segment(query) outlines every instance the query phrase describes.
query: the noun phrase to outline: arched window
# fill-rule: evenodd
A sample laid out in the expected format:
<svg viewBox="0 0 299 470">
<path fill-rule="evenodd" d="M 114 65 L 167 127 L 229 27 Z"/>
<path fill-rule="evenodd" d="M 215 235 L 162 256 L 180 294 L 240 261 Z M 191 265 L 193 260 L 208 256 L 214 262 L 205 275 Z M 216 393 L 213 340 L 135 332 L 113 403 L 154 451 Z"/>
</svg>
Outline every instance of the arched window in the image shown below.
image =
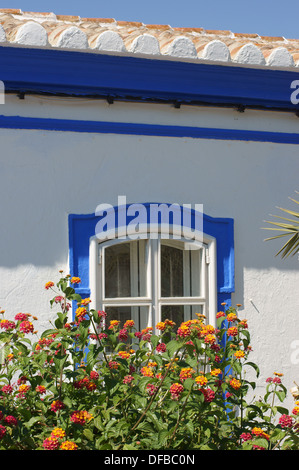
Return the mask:
<svg viewBox="0 0 299 470">
<path fill-rule="evenodd" d="M 92 238 L 90 244 L 90 280 L 91 298 L 97 309 L 104 310 L 107 314 L 107 320 L 120 320 L 122 324 L 129 319 L 133 319 L 137 328 L 141 330 L 149 326 L 154 328 L 157 323 L 166 319 L 172 320 L 179 326 L 182 322 L 196 317 L 194 313 L 202 313 L 207 317 L 210 324 L 215 324 L 216 304 L 217 291 L 216 286 L 216 242 L 214 238 L 205 235 L 203 240 L 178 239 L 166 238 L 162 231 L 154 238 L 148 238 L 145 234 L 136 240 L 126 239 L 113 239 L 101 243 L 96 237 Z"/>
</svg>

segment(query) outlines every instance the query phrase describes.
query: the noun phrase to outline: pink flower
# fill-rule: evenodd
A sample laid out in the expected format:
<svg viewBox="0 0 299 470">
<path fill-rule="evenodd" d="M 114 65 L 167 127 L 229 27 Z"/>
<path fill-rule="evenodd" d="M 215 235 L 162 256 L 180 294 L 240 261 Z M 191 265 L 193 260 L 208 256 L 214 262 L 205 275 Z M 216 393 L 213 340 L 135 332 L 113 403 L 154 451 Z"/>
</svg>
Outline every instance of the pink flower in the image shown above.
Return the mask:
<svg viewBox="0 0 299 470">
<path fill-rule="evenodd" d="M 199 390 L 203 393 L 204 397 L 204 401 L 209 403 L 214 400 L 215 396 L 215 392 L 211 389 L 210 388 L 204 389 L 203 388 Z"/>
<path fill-rule="evenodd" d="M 24 321 L 28 320 L 29 316 L 29 314 L 25 313 L 19 313 L 15 315 L 15 320 L 18 321 Z"/>
<path fill-rule="evenodd" d="M 290 415 L 282 414 L 280 418 L 279 419 L 279 424 L 280 424 L 282 428 L 289 428 L 293 427 L 294 421 L 292 417 Z"/>
<path fill-rule="evenodd" d="M 2 390 L 3 393 L 7 395 L 13 392 L 13 387 L 10 385 L 4 385 L 1 390 Z"/>
<path fill-rule="evenodd" d="M 125 384 L 131 384 L 134 379 L 134 377 L 132 375 L 128 375 L 124 377 L 123 382 Z"/>
<path fill-rule="evenodd" d="M 157 388 L 158 387 L 153 384 L 148 384 L 146 387 L 148 393 L 151 397 L 154 394 L 157 389 Z"/>
<path fill-rule="evenodd" d="M 128 338 L 128 333 L 126 329 L 121 329 L 119 332 L 118 339 L 121 340 L 126 341 Z"/>
<path fill-rule="evenodd" d="M 253 438 L 251 434 L 249 433 L 242 433 L 240 436 L 241 439 L 245 442 L 249 440 L 252 440 Z"/>
<path fill-rule="evenodd" d="M 34 331 L 34 327 L 32 323 L 26 320 L 26 321 L 21 322 L 20 327 L 19 326 L 21 332 L 28 333 L 32 333 Z"/>
<path fill-rule="evenodd" d="M 158 344 L 156 348 L 157 352 L 166 352 L 166 345 L 163 343 L 159 343 L 161 344 Z"/>
</svg>

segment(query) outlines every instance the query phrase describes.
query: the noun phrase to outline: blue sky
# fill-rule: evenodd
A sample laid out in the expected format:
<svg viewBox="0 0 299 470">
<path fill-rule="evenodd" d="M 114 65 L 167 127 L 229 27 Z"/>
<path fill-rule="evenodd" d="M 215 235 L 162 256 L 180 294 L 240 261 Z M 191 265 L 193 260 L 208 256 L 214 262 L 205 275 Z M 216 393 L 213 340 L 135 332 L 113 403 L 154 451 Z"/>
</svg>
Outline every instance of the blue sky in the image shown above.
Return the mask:
<svg viewBox="0 0 299 470">
<path fill-rule="evenodd" d="M 24 11 L 49 11 L 60 14 L 78 15 L 82 17 L 96 17 L 115 18 L 116 20 L 137 21 L 150 24 L 168 24 L 174 27 L 202 27 L 208 29 L 215 29 L 230 30 L 234 32 L 249 33 L 257 33 L 261 35 L 282 36 L 289 38 L 299 38 L 299 0 L 201 0 L 125 0 L 108 0 L 104 1 L 88 0 L 54 0 L 50 1 L 26 0 L 10 0 L 1 4 L 1 8 L 19 8 Z"/>
</svg>

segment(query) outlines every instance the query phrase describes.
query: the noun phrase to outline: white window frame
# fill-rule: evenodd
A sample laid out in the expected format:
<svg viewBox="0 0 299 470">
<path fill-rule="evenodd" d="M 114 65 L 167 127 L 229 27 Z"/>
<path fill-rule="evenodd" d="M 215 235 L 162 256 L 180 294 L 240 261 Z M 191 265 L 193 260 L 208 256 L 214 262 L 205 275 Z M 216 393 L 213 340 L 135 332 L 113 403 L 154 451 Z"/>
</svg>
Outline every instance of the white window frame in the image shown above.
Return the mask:
<svg viewBox="0 0 299 470">
<path fill-rule="evenodd" d="M 116 307 L 129 306 L 145 306 L 149 308 L 147 326 L 151 326 L 155 329 L 156 324 L 161 320 L 161 309 L 163 305 L 203 305 L 205 314 L 209 324 L 216 326 L 217 298 L 216 245 L 216 238 L 203 234 L 194 239 L 194 233 L 190 233 L 189 240 L 185 230 L 184 233 L 187 238 L 178 237 L 181 233 L 181 227 L 174 227 L 172 231 L 172 235 L 177 235 L 176 240 L 170 239 L 171 243 L 177 241 L 188 243 L 195 243 L 204 249 L 203 263 L 204 263 L 206 285 L 202 286 L 205 292 L 205 296 L 195 297 L 161 297 L 160 289 L 161 283 L 160 275 L 161 271 L 160 266 L 160 238 L 164 241 L 169 237 L 169 230 L 165 231 L 162 226 L 154 239 L 152 237 L 152 232 L 149 237 L 147 227 L 140 227 L 138 234 L 138 239 L 148 239 L 150 243 L 148 244 L 147 281 L 147 296 L 143 297 L 109 298 L 103 298 L 104 286 L 104 258 L 102 255 L 102 249 L 119 243 L 133 241 L 135 238 L 128 233 L 127 228 L 123 231 L 119 230 L 117 238 L 106 240 L 102 242 L 95 236 L 90 239 L 90 297 L 93 305 L 96 310 L 104 310 L 108 306 Z"/>
</svg>

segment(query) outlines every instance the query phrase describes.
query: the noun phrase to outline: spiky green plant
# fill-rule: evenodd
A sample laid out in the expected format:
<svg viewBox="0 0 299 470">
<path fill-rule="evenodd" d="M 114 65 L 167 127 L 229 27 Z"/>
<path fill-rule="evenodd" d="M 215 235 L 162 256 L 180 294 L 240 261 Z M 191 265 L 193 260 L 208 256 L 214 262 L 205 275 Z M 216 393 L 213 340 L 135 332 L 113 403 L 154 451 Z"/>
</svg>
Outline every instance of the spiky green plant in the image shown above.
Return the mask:
<svg viewBox="0 0 299 470">
<path fill-rule="evenodd" d="M 276 254 L 277 257 L 280 254 L 282 258 L 286 258 L 291 255 L 293 256 L 298 253 L 299 247 L 299 212 L 279 207 L 277 208 L 281 210 L 290 215 L 294 217 L 293 219 L 285 217 L 274 215 L 270 215 L 285 221 L 283 222 L 264 221 L 267 223 L 274 225 L 276 227 L 263 227 L 263 229 L 276 231 L 280 231 L 281 233 L 275 236 L 266 238 L 265 241 L 273 240 L 287 236 L 290 238 L 288 240 Z M 299 201 L 292 198 L 288 198 L 292 201 L 297 204 L 299 204 Z M 298 195 L 299 191 L 295 191 Z"/>
</svg>

